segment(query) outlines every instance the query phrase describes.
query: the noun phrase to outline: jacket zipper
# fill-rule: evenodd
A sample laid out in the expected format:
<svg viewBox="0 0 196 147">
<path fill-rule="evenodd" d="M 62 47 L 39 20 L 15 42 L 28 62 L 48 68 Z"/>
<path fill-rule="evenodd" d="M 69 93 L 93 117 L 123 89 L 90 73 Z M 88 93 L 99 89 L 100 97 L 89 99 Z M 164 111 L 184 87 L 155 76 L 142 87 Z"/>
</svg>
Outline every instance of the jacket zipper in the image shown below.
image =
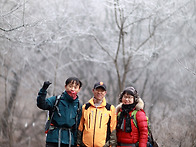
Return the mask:
<svg viewBox="0 0 196 147">
<path fill-rule="evenodd" d="M 91 112 L 89 115 L 89 128 L 90 128 L 91 116 Z"/>
<path fill-rule="evenodd" d="M 96 108 L 95 119 L 94 126 L 93 139 L 93 147 L 94 147 L 94 143 L 95 135 L 96 121 L 97 113 L 97 106 Z"/>
<path fill-rule="evenodd" d="M 101 128 L 101 124 L 102 118 L 102 112 L 101 114 L 100 120 L 100 124 L 99 128 Z"/>
</svg>

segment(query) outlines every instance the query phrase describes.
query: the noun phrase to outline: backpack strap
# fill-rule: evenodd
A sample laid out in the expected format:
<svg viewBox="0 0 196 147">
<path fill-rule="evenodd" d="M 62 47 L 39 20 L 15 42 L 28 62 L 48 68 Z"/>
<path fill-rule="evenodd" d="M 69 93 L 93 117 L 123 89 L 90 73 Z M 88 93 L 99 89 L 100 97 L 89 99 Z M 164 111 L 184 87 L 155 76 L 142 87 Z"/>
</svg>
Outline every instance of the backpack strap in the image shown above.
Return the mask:
<svg viewBox="0 0 196 147">
<path fill-rule="evenodd" d="M 136 114 L 138 110 L 134 110 L 131 115 L 132 115 L 134 125 L 135 125 L 137 129 L 138 127 L 136 118 Z M 151 131 L 149 121 L 147 116 L 146 115 L 147 120 L 148 130 L 148 134 L 152 132 Z"/>
<path fill-rule="evenodd" d="M 57 97 L 56 95 L 56 102 L 55 100 L 54 110 L 56 109 L 59 116 L 61 116 L 60 112 L 59 111 L 58 105 L 60 101 L 60 99 L 62 95 L 58 95 Z M 54 113 L 54 111 L 52 112 Z"/>
<path fill-rule="evenodd" d="M 111 105 L 112 104 L 107 103 L 106 104 L 105 108 L 109 111 L 110 111 Z"/>
<path fill-rule="evenodd" d="M 79 101 L 78 100 L 78 105 L 77 114 L 79 114 L 79 113 L 81 109 L 80 110 L 81 105 Z"/>
<path fill-rule="evenodd" d="M 133 122 L 137 129 L 139 127 L 137 125 L 136 114 L 138 110 L 134 110 L 131 115 L 133 119 Z"/>
<path fill-rule="evenodd" d="M 78 124 L 78 120 L 80 119 L 78 119 L 81 108 L 80 109 L 81 105 L 79 101 L 78 102 L 78 107 L 76 117 L 75 119 L 76 121 L 75 129 L 77 130 Z"/>
<path fill-rule="evenodd" d="M 54 115 L 55 110 L 57 109 L 58 115 L 61 116 L 61 113 L 60 115 L 58 106 L 60 99 L 62 95 L 58 95 L 57 97 L 56 95 L 54 106 L 53 106 L 51 111 L 49 111 L 49 114 L 48 119 L 45 126 L 45 133 L 47 134 L 49 130 L 50 124 L 51 126 L 52 119 Z"/>
<path fill-rule="evenodd" d="M 54 114 L 54 111 L 57 110 L 58 115 L 61 116 L 61 113 L 60 115 L 58 105 L 60 101 L 61 95 L 57 95 L 59 96 L 56 96 L 54 105 L 53 106 L 51 110 L 49 110 L 49 119 L 53 119 L 52 118 Z"/>
<path fill-rule="evenodd" d="M 110 140 L 111 129 L 110 128 L 111 116 L 109 116 L 109 119 L 107 123 L 107 129 L 106 142 Z"/>
<path fill-rule="evenodd" d="M 109 119 L 107 123 L 107 129 L 106 142 L 110 140 L 111 128 L 110 130 L 111 117 L 110 115 L 109 118 Z M 107 111 L 110 111 L 111 105 L 112 104 L 107 103 L 106 104 L 105 109 L 106 107 Z"/>
<path fill-rule="evenodd" d="M 109 111 L 110 111 L 111 105 L 112 104 L 107 103 L 106 104 L 105 108 Z M 89 103 L 90 102 L 86 103 L 85 107 L 85 111 L 86 110 L 92 105 Z"/>
<path fill-rule="evenodd" d="M 88 103 L 86 103 L 85 110 L 87 110 L 90 106 L 91 105 L 88 101 Z"/>
</svg>

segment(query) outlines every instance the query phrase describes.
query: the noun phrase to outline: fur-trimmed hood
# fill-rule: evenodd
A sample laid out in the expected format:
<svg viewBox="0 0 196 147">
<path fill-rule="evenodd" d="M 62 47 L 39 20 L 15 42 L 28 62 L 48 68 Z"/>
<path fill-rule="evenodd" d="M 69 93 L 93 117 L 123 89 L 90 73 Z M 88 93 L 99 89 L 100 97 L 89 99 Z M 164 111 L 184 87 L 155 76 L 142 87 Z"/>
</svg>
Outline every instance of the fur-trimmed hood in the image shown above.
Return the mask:
<svg viewBox="0 0 196 147">
<path fill-rule="evenodd" d="M 144 103 L 142 99 L 140 98 L 139 97 L 137 105 L 135 106 L 136 110 L 144 109 Z M 116 112 L 118 113 L 122 107 L 122 103 L 121 103 L 117 105 L 116 108 Z"/>
</svg>

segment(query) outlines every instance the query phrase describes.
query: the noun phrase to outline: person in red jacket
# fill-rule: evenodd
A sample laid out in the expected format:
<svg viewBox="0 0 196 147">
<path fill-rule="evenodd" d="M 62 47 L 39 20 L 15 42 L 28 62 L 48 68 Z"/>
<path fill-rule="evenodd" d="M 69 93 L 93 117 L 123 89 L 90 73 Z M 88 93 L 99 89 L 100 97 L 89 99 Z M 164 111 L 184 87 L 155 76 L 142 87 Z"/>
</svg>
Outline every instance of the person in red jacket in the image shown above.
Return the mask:
<svg viewBox="0 0 196 147">
<path fill-rule="evenodd" d="M 147 119 L 144 110 L 143 111 L 144 104 L 141 98 L 139 98 L 139 96 L 136 90 L 132 87 L 127 87 L 121 94 L 119 99 L 120 103 L 116 108 L 117 114 L 117 128 L 116 126 L 117 132 L 117 143 L 118 143 L 117 147 L 123 147 L 121 146 L 128 147 L 145 147 L 147 146 L 148 136 L 148 130 Z M 137 124 L 138 128 L 134 125 L 132 113 L 135 109 L 138 110 L 136 114 L 136 116 Z"/>
</svg>

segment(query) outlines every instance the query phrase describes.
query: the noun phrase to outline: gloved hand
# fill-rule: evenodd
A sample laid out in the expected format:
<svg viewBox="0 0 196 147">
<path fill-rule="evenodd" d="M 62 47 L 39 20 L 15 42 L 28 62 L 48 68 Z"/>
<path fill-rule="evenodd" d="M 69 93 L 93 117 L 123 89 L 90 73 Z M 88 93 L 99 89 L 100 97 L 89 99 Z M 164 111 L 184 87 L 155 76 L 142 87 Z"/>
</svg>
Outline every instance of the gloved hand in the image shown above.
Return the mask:
<svg viewBox="0 0 196 147">
<path fill-rule="evenodd" d="M 50 84 L 53 84 L 51 82 L 47 81 L 45 81 L 43 85 L 42 89 L 47 90 L 47 88 L 48 88 Z"/>
</svg>

